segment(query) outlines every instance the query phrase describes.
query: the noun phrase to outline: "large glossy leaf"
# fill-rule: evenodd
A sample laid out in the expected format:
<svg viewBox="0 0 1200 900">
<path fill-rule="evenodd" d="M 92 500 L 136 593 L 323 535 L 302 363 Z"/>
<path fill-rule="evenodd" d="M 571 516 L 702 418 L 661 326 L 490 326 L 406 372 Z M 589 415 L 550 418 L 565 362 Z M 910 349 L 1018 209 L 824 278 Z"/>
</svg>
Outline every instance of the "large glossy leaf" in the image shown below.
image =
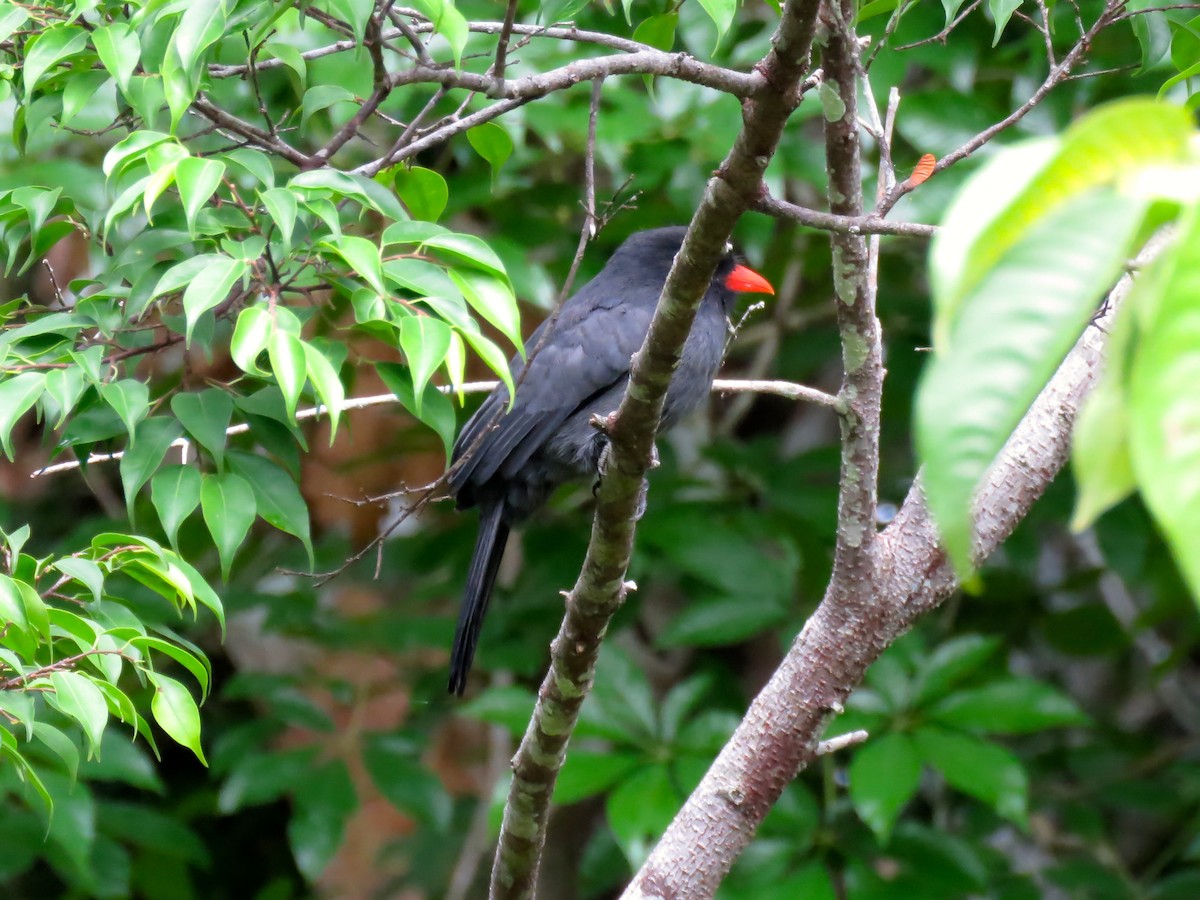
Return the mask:
<svg viewBox="0 0 1200 900">
<path fill-rule="evenodd" d="M 962 300 L 1034 225 L 1071 200 L 1098 187 L 1111 184 L 1145 166 L 1185 160 L 1192 126 L 1189 114 L 1179 107 L 1144 99 L 1124 100 L 1098 108 L 1072 125 L 1058 142 L 1032 145 L 1004 154 L 975 176 L 948 211 L 931 249 L 931 279 L 935 309 L 935 344 L 938 348 L 953 328 Z"/>
<path fill-rule="evenodd" d="M 416 315 L 403 318 L 400 324 L 400 345 L 408 361 L 414 389 L 415 413 L 421 417 L 423 393 L 430 377 L 443 362 L 449 349 L 451 328 L 443 322 L 431 316 Z"/>
<path fill-rule="evenodd" d="M 946 548 L 960 574 L 969 571 L 973 535 L 972 496 L 984 474 L 1022 416 L 1079 335 L 1104 292 L 1116 281 L 1142 220 L 1143 202 L 1105 190 L 1089 193 L 1066 204 L 1014 245 L 999 265 L 987 272 L 963 301 L 946 346 L 939 349 L 924 373 L 916 401 L 916 443 L 924 471 L 926 495 Z"/>
<path fill-rule="evenodd" d="M 136 31 L 127 22 L 116 22 L 95 29 L 92 33 L 91 38 L 101 62 L 115 80 L 123 93 L 128 91 L 130 80 L 137 66 L 140 56 L 140 42 Z"/>
<path fill-rule="evenodd" d="M 226 257 L 220 257 L 195 275 L 184 291 L 183 304 L 186 316 L 186 336 L 189 344 L 197 322 L 201 314 L 218 306 L 224 301 L 235 284 L 249 270 L 249 264 L 244 260 L 237 260 Z"/>
<path fill-rule="evenodd" d="M 229 458 L 232 469 L 243 477 L 252 488 L 256 503 L 258 515 L 275 527 L 298 538 L 303 544 L 308 554 L 310 567 L 313 563 L 313 552 L 308 508 L 294 480 L 282 469 L 263 456 L 233 451 Z"/>
<path fill-rule="evenodd" d="M 936 727 L 921 727 L 914 732 L 913 739 L 923 759 L 942 774 L 951 786 L 988 804 L 1000 815 L 1019 824 L 1024 824 L 1028 813 L 1028 776 L 1017 757 L 1004 748 L 972 735 Z"/>
<path fill-rule="evenodd" d="M 225 163 L 218 160 L 189 157 L 180 161 L 176 167 L 175 178 L 184 206 L 189 232 L 195 237 L 196 218 L 200 210 L 208 201 L 219 186 L 226 169 Z"/>
<path fill-rule="evenodd" d="M 156 689 L 151 702 L 151 710 L 157 723 L 177 743 L 192 750 L 203 765 L 207 764 L 200 742 L 200 719 L 197 704 L 185 686 L 177 680 L 158 673 L 149 673 L 149 677 Z"/>
<path fill-rule="evenodd" d="M 233 411 L 233 400 L 227 392 L 217 388 L 210 388 L 200 392 L 178 394 L 171 400 L 171 410 L 193 438 L 211 455 L 218 469 L 222 468 L 226 437 Z"/>
<path fill-rule="evenodd" d="M 230 567 L 234 558 L 255 518 L 256 510 L 255 495 L 250 485 L 240 476 L 230 473 L 220 476 L 205 473 L 201 488 L 201 504 L 203 516 L 216 544 L 221 561 L 223 577 L 228 578 Z"/>
<path fill-rule="evenodd" d="M 1168 540 L 1194 597 L 1200 601 L 1200 392 L 1195 387 L 1200 384 L 1200 207 L 1194 206 L 1181 224 L 1177 243 L 1169 251 L 1157 282 L 1157 300 L 1132 364 L 1129 376 L 1130 446 L 1134 470 L 1142 495 Z"/>
<path fill-rule="evenodd" d="M 50 681 L 54 690 L 54 702 L 60 711 L 80 724 L 88 740 L 90 756 L 98 746 L 108 719 L 108 708 L 103 695 L 91 678 L 74 671 L 63 671 L 50 674 Z"/>
<path fill-rule="evenodd" d="M 12 430 L 17 421 L 34 405 L 43 392 L 46 375 L 41 372 L 31 371 L 19 373 L 0 382 L 0 444 L 9 460 L 13 459 Z"/>
<path fill-rule="evenodd" d="M 186 465 L 178 465 L 165 468 L 153 476 L 151 483 L 151 501 L 158 515 L 171 546 L 177 546 L 178 530 L 181 524 L 199 505 L 201 488 L 201 474 L 195 467 Z"/>
<path fill-rule="evenodd" d="M 921 759 L 909 735 L 892 733 L 872 740 L 855 752 L 850 768 L 850 797 L 859 816 L 874 832 L 881 843 L 886 844 L 902 809 L 915 794 L 920 784 L 921 770 Z"/>
<path fill-rule="evenodd" d="M 166 416 L 156 416 L 144 420 L 137 427 L 137 441 L 131 443 L 121 460 L 119 468 L 122 480 L 126 505 L 132 516 L 133 502 L 137 493 L 160 466 L 171 444 L 183 434 L 183 428 L 176 419 Z"/>
</svg>

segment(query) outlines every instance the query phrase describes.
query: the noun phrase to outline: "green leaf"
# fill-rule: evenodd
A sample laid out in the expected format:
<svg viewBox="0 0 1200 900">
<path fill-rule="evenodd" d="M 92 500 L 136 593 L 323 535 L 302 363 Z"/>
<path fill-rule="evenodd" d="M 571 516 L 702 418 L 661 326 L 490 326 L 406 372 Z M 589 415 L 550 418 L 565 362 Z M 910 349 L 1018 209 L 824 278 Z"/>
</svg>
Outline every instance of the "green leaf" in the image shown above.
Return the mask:
<svg viewBox="0 0 1200 900">
<path fill-rule="evenodd" d="M 449 347 L 451 330 L 445 323 L 430 316 L 414 315 L 404 318 L 400 323 L 400 346 L 408 361 L 412 380 L 416 406 L 414 412 L 420 418 L 424 391 L 430 377 L 443 362 Z"/>
<path fill-rule="evenodd" d="M 53 698 L 54 705 L 65 715 L 79 723 L 82 727 L 89 746 L 89 757 L 97 750 L 108 719 L 108 707 L 103 694 L 90 677 L 73 671 L 53 672 L 48 678 L 54 689 Z"/>
<path fill-rule="evenodd" d="M 1144 75 L 1155 67 L 1167 54 L 1170 42 L 1170 34 L 1165 12 L 1157 8 L 1163 5 L 1155 0 L 1128 0 L 1123 9 L 1129 16 L 1130 25 L 1139 44 L 1141 52 L 1141 65 L 1133 74 L 1137 76 Z"/>
<path fill-rule="evenodd" d="M 173 547 L 177 547 L 177 536 L 180 525 L 195 509 L 200 501 L 201 473 L 191 466 L 177 465 L 165 468 L 156 473 L 151 480 L 151 500 L 170 543 Z"/>
<path fill-rule="evenodd" d="M 1028 799 L 1028 778 L 1019 760 L 1011 753 L 998 745 L 967 734 L 934 727 L 921 727 L 913 735 L 913 739 L 924 761 L 940 772 L 951 786 L 988 804 L 1001 816 L 1024 827 L 1027 819 Z"/>
<path fill-rule="evenodd" d="M 446 233 L 432 236 L 423 242 L 422 250 L 435 249 L 453 260 L 464 262 L 507 280 L 507 274 L 500 258 L 482 239 L 474 235 L 457 233 Z"/>
<path fill-rule="evenodd" d="M 496 344 L 478 332 L 464 330 L 460 332 L 482 360 L 503 382 L 511 397 L 515 390 L 508 359 Z"/>
<path fill-rule="evenodd" d="M 87 44 L 88 35 L 86 31 L 69 24 L 60 24 L 36 31 L 26 45 L 22 70 L 23 88 L 27 96 L 31 94 L 48 70 L 67 59 L 83 51 Z"/>
<path fill-rule="evenodd" d="M 268 356 L 271 367 L 284 398 L 288 416 L 294 419 L 297 404 L 307 376 L 307 365 L 303 342 L 293 335 L 276 328 L 268 340 Z"/>
<path fill-rule="evenodd" d="M 296 74 L 295 86 L 297 94 L 302 95 L 307 87 L 307 64 L 300 50 L 292 45 L 279 41 L 267 41 L 263 46 L 263 50 L 266 55 L 279 59 L 286 66 Z M 277 10 L 283 8 L 276 6 Z"/>
<path fill-rule="evenodd" d="M 65 557 L 55 561 L 54 567 L 64 574 L 86 586 L 91 592 L 94 601 L 98 602 L 102 599 L 104 580 L 104 574 L 98 565 L 92 560 L 79 557 Z"/>
<path fill-rule="evenodd" d="M 223 638 L 225 630 L 225 619 L 223 607 L 219 597 L 200 573 L 187 561 L 175 554 L 166 554 L 167 559 L 182 575 L 186 580 L 196 601 L 210 610 L 216 618 L 220 626 Z"/>
<path fill-rule="evenodd" d="M 100 388 L 101 397 L 118 415 L 130 435 L 130 448 L 136 446 L 136 426 L 147 416 L 149 409 L 149 390 L 146 383 L 132 379 L 122 379 L 104 384 Z"/>
<path fill-rule="evenodd" d="M 1077 487 L 1076 507 L 1071 522 L 1071 529 L 1077 533 L 1086 530 L 1107 510 L 1132 494 L 1137 487 L 1132 462 L 1129 437 L 1130 417 L 1124 389 L 1113 379 L 1103 375 L 1079 410 L 1072 435 L 1072 467 Z"/>
<path fill-rule="evenodd" d="M 911 738 L 905 734 L 893 733 L 872 739 L 855 753 L 849 769 L 849 793 L 857 814 L 872 830 L 881 844 L 887 844 L 900 813 L 919 788 L 922 768 L 920 757 Z"/>
<path fill-rule="evenodd" d="M 559 805 L 568 805 L 607 791 L 615 785 L 626 779 L 631 772 L 643 765 L 642 759 L 636 754 L 605 751 L 601 752 L 574 749 L 568 756 L 554 787 L 553 802 Z"/>
<path fill-rule="evenodd" d="M 324 84 L 313 86 L 305 92 L 302 102 L 301 130 L 305 128 L 312 115 L 333 105 L 340 102 L 355 103 L 355 94 L 342 85 L 338 84 Z"/>
<path fill-rule="evenodd" d="M 196 234 L 195 224 L 197 215 L 219 187 L 226 168 L 225 163 L 217 160 L 189 157 L 179 162 L 176 168 L 175 178 L 184 206 L 189 232 L 194 238 Z"/>
<path fill-rule="evenodd" d="M 383 282 L 382 265 L 379 247 L 373 242 L 365 238 L 354 236 L 340 236 L 333 240 L 321 242 L 321 246 L 328 247 L 335 251 L 339 256 L 379 294 L 386 296 L 387 292 Z"/>
<path fill-rule="evenodd" d="M 1021 6 L 1022 0 L 989 0 L 988 6 L 995 23 L 995 28 L 992 47 L 996 46 L 1013 14 Z"/>
<path fill-rule="evenodd" d="M 523 348 L 520 325 L 520 316 L 515 297 L 506 279 L 468 270 L 452 270 L 448 274 L 473 309 L 487 321 L 493 325 L 518 348 Z"/>
<path fill-rule="evenodd" d="M 451 454 L 457 426 L 453 405 L 447 397 L 431 384 L 426 384 L 421 401 L 417 401 L 414 395 L 412 379 L 407 366 L 390 363 L 379 363 L 375 369 L 388 389 L 394 393 L 404 407 L 415 415 L 421 421 L 432 428 L 442 440 L 448 460 Z"/>
<path fill-rule="evenodd" d="M 109 76 L 102 71 L 74 73 L 64 88 L 62 98 L 62 114 L 59 124 L 64 127 L 70 124 L 87 106 L 100 87 L 109 81 Z"/>
<path fill-rule="evenodd" d="M 296 809 L 289 823 L 288 835 L 297 866 L 309 880 L 315 881 L 324 870 L 341 845 L 344 838 L 346 821 L 359 805 L 353 782 L 343 760 L 333 760 L 308 773 L 303 782 L 295 787 L 293 793 Z"/>
<path fill-rule="evenodd" d="M 1069 202 L 1029 232 L 965 297 L 948 340 L 925 370 L 916 399 L 916 442 L 924 470 L 926 495 L 947 551 L 960 574 L 970 571 L 973 534 L 972 497 L 980 481 L 1019 421 L 1076 339 L 1103 293 L 1115 282 L 1143 218 L 1143 203 L 1108 191 L 1096 191 Z"/>
<path fill-rule="evenodd" d="M 954 686 L 979 669 L 981 665 L 996 654 L 1001 645 L 1000 639 L 988 636 L 968 634 L 950 639 L 937 646 L 932 653 L 922 659 L 919 666 L 914 688 L 914 706 L 921 707 L 946 695 Z"/>
<path fill-rule="evenodd" d="M 461 56 L 469 35 L 469 28 L 466 20 L 456 8 L 452 0 L 414 0 L 413 6 L 429 19 L 437 33 L 444 37 L 450 45 L 454 57 L 456 69 L 461 63 Z"/>
<path fill-rule="evenodd" d="M 945 25 L 949 25 L 957 15 L 960 9 L 967 0 L 942 0 L 945 14 Z"/>
<path fill-rule="evenodd" d="M 375 8 L 374 0 L 330 0 L 330 11 L 339 18 L 350 24 L 357 45 L 361 46 L 363 42 L 367 25 Z"/>
<path fill-rule="evenodd" d="M 413 742 L 393 734 L 372 734 L 367 736 L 362 755 L 363 761 L 373 782 L 383 796 L 398 809 L 414 817 L 423 824 L 436 829 L 445 829 L 451 826 L 453 806 L 449 795 L 439 779 L 421 763 L 420 750 Z"/>
<path fill-rule="evenodd" d="M 229 769 L 217 797 L 217 811 L 227 815 L 242 809 L 275 801 L 306 780 L 313 767 L 317 748 L 304 747 L 266 754 L 257 752 L 239 757 Z M 219 757 L 216 764 L 223 765 Z"/>
<path fill-rule="evenodd" d="M 298 204 L 295 194 L 286 188 L 273 188 L 266 191 L 260 191 L 259 196 L 268 213 L 279 230 L 285 253 L 290 252 L 291 242 L 298 211 Z"/>
<path fill-rule="evenodd" d="M 177 291 L 191 284 L 198 274 L 209 269 L 215 264 L 223 264 L 228 258 L 221 254 L 212 253 L 199 255 L 187 258 L 168 269 L 159 279 L 151 293 L 153 299 L 165 294 Z"/>
<path fill-rule="evenodd" d="M 0 41 L 7 41 L 9 37 L 27 21 L 29 14 L 24 8 L 8 2 L 2 2 L 0 6 Z"/>
<path fill-rule="evenodd" d="M 1052 728 L 1087 724 L 1088 719 L 1071 699 L 1048 685 L 1031 678 L 1009 678 L 974 688 L 957 690 L 928 710 L 928 716 L 942 724 L 973 732 L 995 734 L 1027 734 Z"/>
<path fill-rule="evenodd" d="M 764 602 L 757 600 L 748 606 L 744 597 L 709 597 L 690 604 L 671 620 L 670 625 L 658 636 L 657 643 L 663 647 L 700 646 L 723 646 L 750 638 L 784 622 L 788 612 L 770 597 Z"/>
<path fill-rule="evenodd" d="M 699 0 L 701 6 L 717 28 L 717 45 L 727 32 L 732 24 L 737 7 L 737 0 Z"/>
<path fill-rule="evenodd" d="M 169 657 L 193 675 L 201 689 L 201 703 L 207 696 L 211 680 L 211 672 L 206 659 L 199 655 L 155 636 L 135 636 L 128 641 L 131 646 L 142 651 L 155 651 Z"/>
<path fill-rule="evenodd" d="M 30 371 L 16 374 L 0 381 L 0 442 L 6 455 L 11 461 L 14 457 L 11 432 L 17 421 L 37 402 L 43 391 L 45 384 L 45 376 L 43 372 Z"/>
<path fill-rule="evenodd" d="M 178 394 L 171 400 L 171 410 L 195 440 L 213 457 L 218 469 L 223 468 L 223 455 L 234 404 L 229 394 L 218 388 L 210 388 L 200 392 Z"/>
<path fill-rule="evenodd" d="M 274 185 L 274 172 L 271 158 L 266 153 L 246 147 L 237 147 L 223 154 L 225 160 L 238 166 L 265 187 L 270 188 Z"/>
<path fill-rule="evenodd" d="M 535 707 L 536 697 L 529 691 L 520 686 L 491 686 L 474 698 L 457 707 L 457 711 L 460 715 L 481 721 L 502 726 L 515 736 L 523 734 Z"/>
<path fill-rule="evenodd" d="M 144 420 L 137 427 L 137 442 L 132 442 L 121 459 L 119 468 L 123 486 L 126 505 L 132 517 L 136 494 L 158 469 L 172 443 L 183 434 L 183 428 L 175 418 L 164 416 L 156 416 Z"/>
<path fill-rule="evenodd" d="M 402 245 L 423 243 L 434 236 L 450 233 L 446 228 L 427 221 L 414 220 L 395 222 L 385 229 L 381 239 L 383 246 L 398 244 Z"/>
<path fill-rule="evenodd" d="M 434 223 L 440 217 L 448 202 L 448 188 L 445 180 L 438 172 L 418 166 L 407 167 L 401 166 L 394 170 L 394 187 L 413 219 Z"/>
<path fill-rule="evenodd" d="M 1200 372 L 1200 264 L 1200 206 L 1193 205 L 1180 223 L 1177 240 L 1166 252 L 1154 284 L 1155 292 L 1141 342 L 1136 349 L 1129 375 L 1129 437 L 1133 466 L 1143 498 L 1166 537 L 1194 598 L 1200 603 L 1200 397 L 1191 388 Z"/>
<path fill-rule="evenodd" d="M 229 472 L 220 476 L 204 473 L 201 489 L 201 500 L 202 514 L 217 547 L 221 561 L 223 579 L 227 579 L 233 559 L 243 542 L 256 515 L 255 495 L 250 485 L 238 475 Z"/>
<path fill-rule="evenodd" d="M 647 857 L 654 842 L 668 826 L 680 807 L 682 800 L 674 786 L 672 775 L 665 765 L 657 764 L 640 769 L 625 780 L 608 795 L 605 806 L 608 823 L 619 846 L 634 870 L 638 869 Z"/>
<path fill-rule="evenodd" d="M 200 742 L 200 719 L 197 704 L 185 686 L 173 678 L 154 672 L 147 672 L 148 677 L 156 690 L 151 702 L 151 711 L 155 720 L 167 735 L 179 744 L 191 750 L 203 765 L 207 764 Z"/>
<path fill-rule="evenodd" d="M 230 353 L 236 365 L 248 374 L 264 378 L 269 376 L 269 372 L 258 365 L 257 360 L 266 347 L 274 326 L 274 322 L 268 310 L 260 306 L 250 306 L 243 309 L 239 314 L 230 343 Z"/>
<path fill-rule="evenodd" d="M 338 370 L 320 350 L 312 344 L 304 343 L 304 349 L 307 375 L 319 400 L 323 404 L 330 419 L 330 445 L 336 438 L 338 425 L 345 400 L 345 390 L 340 379 Z"/>
<path fill-rule="evenodd" d="M 199 271 L 184 290 L 183 302 L 186 318 L 186 338 L 189 345 L 197 321 L 202 314 L 220 305 L 228 296 L 233 287 L 249 269 L 249 265 L 246 261 L 221 256 Z"/>
<path fill-rule="evenodd" d="M 253 490 L 258 515 L 274 527 L 298 538 L 308 553 L 310 569 L 314 563 L 308 507 L 294 480 L 282 469 L 264 457 L 233 451 L 229 458 L 232 469 L 244 478 Z"/>
<path fill-rule="evenodd" d="M 113 78 L 123 93 L 128 93 L 130 81 L 140 59 L 141 49 L 137 33 L 128 23 L 118 21 L 95 29 L 91 34 L 91 39 L 101 63 Z"/>
<path fill-rule="evenodd" d="M 1140 98 L 1102 105 L 1071 125 L 1054 149 L 1045 144 L 1023 147 L 1014 158 L 1012 150 L 1000 155 L 1011 159 L 990 164 L 973 177 L 948 211 L 931 248 L 931 276 L 936 314 L 934 330 L 935 348 L 939 348 L 954 326 L 962 298 L 975 290 L 982 279 L 1019 242 L 1027 239 L 1034 227 L 1064 206 L 1097 188 L 1110 185 L 1146 166 L 1186 161 L 1191 124 L 1190 114 L 1178 107 Z"/>
<path fill-rule="evenodd" d="M 43 722 L 34 722 L 33 727 L 33 732 L 37 740 L 53 752 L 65 764 L 71 782 L 74 783 L 78 773 L 79 763 L 79 752 L 74 742 L 61 731 Z"/>
<path fill-rule="evenodd" d="M 193 84 L 198 81 L 203 61 L 202 54 L 223 37 L 226 29 L 226 0 L 191 0 L 184 8 L 184 13 L 173 36 L 173 46 L 177 54 L 182 71 Z"/>
<path fill-rule="evenodd" d="M 488 122 L 467 131 L 468 141 L 474 150 L 491 166 L 494 181 L 500 169 L 513 153 L 513 143 L 506 130 L 495 122 Z"/>
<path fill-rule="evenodd" d="M 150 148 L 165 141 L 171 140 L 170 135 L 152 130 L 140 130 L 132 133 L 112 147 L 105 156 L 102 165 L 103 172 L 110 180 L 118 178 L 127 166 L 143 158 Z"/>
<path fill-rule="evenodd" d="M 661 15 L 651 16 L 640 23 L 634 32 L 633 39 L 639 42 L 663 51 L 671 51 L 674 45 L 678 16 L 677 12 Z"/>
</svg>

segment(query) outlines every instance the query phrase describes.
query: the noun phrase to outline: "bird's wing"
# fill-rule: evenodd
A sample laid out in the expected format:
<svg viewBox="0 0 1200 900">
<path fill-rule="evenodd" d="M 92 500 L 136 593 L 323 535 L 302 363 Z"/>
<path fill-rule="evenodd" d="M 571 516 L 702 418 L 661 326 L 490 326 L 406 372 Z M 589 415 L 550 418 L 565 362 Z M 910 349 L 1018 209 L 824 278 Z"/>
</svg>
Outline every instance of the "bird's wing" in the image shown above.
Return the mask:
<svg viewBox="0 0 1200 900">
<path fill-rule="evenodd" d="M 629 302 L 631 298 L 601 297 L 587 285 L 564 306 L 550 334 L 530 362 L 518 390 L 513 408 L 501 416 L 452 480 L 452 491 L 468 483 L 483 484 L 503 467 L 510 473 L 525 463 L 542 444 L 571 414 L 628 374 L 631 356 L 643 342 L 653 310 L 653 303 Z M 471 448 L 478 435 L 507 403 L 507 391 L 500 387 L 483 404 L 464 429 L 455 447 L 455 459 Z M 537 346 L 545 324 L 527 342 L 531 352 Z M 514 362 L 514 377 L 520 378 L 522 366 Z"/>
</svg>

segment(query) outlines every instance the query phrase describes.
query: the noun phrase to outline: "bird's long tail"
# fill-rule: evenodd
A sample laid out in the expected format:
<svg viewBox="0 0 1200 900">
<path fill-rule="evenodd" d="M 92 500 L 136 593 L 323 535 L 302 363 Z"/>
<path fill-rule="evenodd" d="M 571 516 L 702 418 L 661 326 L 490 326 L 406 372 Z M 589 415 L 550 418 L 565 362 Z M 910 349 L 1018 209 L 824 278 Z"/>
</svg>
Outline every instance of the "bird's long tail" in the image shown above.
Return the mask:
<svg viewBox="0 0 1200 900">
<path fill-rule="evenodd" d="M 463 694 L 467 676 L 471 667 L 482 625 L 509 533 L 509 525 L 503 521 L 503 502 L 482 504 L 479 530 L 468 573 L 466 590 L 457 625 L 450 659 L 449 691 L 459 696 Z"/>
</svg>

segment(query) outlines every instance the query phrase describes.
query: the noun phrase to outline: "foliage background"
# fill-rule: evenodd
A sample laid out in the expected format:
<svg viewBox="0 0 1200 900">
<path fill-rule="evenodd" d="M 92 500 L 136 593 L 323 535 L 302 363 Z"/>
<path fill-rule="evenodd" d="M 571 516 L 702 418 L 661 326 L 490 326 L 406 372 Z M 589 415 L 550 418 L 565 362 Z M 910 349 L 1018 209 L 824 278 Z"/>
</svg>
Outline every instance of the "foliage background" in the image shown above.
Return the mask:
<svg viewBox="0 0 1200 900">
<path fill-rule="evenodd" d="M 465 706 L 444 696 L 445 658 L 475 522 L 434 504 L 387 539 L 375 573 L 370 557 L 326 585 L 312 580 L 303 542 L 258 520 L 219 591 L 229 625 L 225 641 L 210 614 L 182 626 L 162 604 L 130 587 L 122 595 L 143 616 L 179 627 L 212 661 L 212 694 L 202 708 L 205 769 L 192 753 L 159 738 L 162 762 L 112 726 L 73 784 L 60 757 L 35 743 L 27 751 L 55 805 L 47 838 L 45 811 L 12 764 L 0 768 L 0 882 L 7 897 L 122 897 L 481 896 L 490 800 L 520 732 L 586 538 L 587 490 L 560 497 L 509 552 L 477 662 L 475 695 Z M 1200 767 L 1195 607 L 1138 500 L 1124 501 L 1082 536 L 1069 533 L 1073 485 L 1062 478 L 984 571 L 980 593 L 952 601 L 882 658 L 833 731 L 866 726 L 874 740 L 798 778 L 722 891 L 724 897 L 1193 897 L 1200 893 Z M 715 397 L 709 414 L 677 431 L 662 450 L 632 574 L 641 589 L 620 616 L 561 785 L 543 882 L 548 897 L 612 897 L 676 810 L 820 596 L 827 579 L 835 522 L 838 423 L 830 411 L 769 397 Z M 528 331 L 557 296 L 578 239 L 589 94 L 579 87 L 524 106 L 499 121 L 513 148 L 506 160 L 460 136 L 423 152 L 413 162 L 441 176 L 401 175 L 396 186 L 415 218 L 435 218 L 455 232 L 483 235 L 505 264 Z M 686 219 L 740 125 L 737 101 L 688 83 L 630 77 L 606 81 L 596 132 L 597 196 L 637 193 L 636 208 L 619 211 L 585 256 L 582 281 L 630 231 Z M 902 89 L 894 155 L 902 171 L 925 153 L 945 154 L 1022 103 L 1046 72 L 1045 42 L 1021 7 L 1003 30 L 995 25 L 1012 4 L 974 8 L 945 41 L 878 55 L 870 72 L 875 96 Z M 309 452 L 296 456 L 317 571 L 334 570 L 403 506 L 347 501 L 430 480 L 443 468 L 443 440 L 397 405 L 348 413 L 331 445 L 327 423 L 305 425 Z M 748 257 L 780 289 L 776 302 L 749 318 L 732 350 L 726 374 L 779 377 L 833 390 L 841 373 L 825 234 L 751 215 L 737 234 Z M 13 431 L 14 462 L 4 464 L 4 529 L 30 524 L 29 554 L 71 554 L 102 532 L 132 530 L 115 464 L 32 479 L 59 437 L 26 417 Z M 0 187 L 59 186 L 81 206 L 105 207 L 104 155 L 125 132 L 102 133 L 122 107 L 109 79 L 62 130 L 62 96 L 51 91 L 19 121 L 1 114 Z M 911 399 L 930 339 L 924 245 L 915 239 L 883 239 L 880 311 L 887 343 L 881 500 L 899 503 L 912 480 Z M 1102 32 L 1089 57 L 1094 76 L 1066 82 L 997 144 L 1053 133 L 1102 100 L 1156 91 L 1199 45 L 1187 13 L 1149 15 Z M 519 21 L 574 19 L 582 27 L 653 41 L 678 16 L 673 47 L 736 68 L 760 57 L 776 16 L 768 4 L 745 5 L 722 40 L 702 3 L 518 7 Z M 323 146 L 373 85 L 366 55 L 347 51 L 308 62 L 304 77 L 284 66 L 264 72 L 259 89 L 270 108 L 308 112 L 296 141 Z M 348 334 L 353 309 L 345 296 L 322 308 L 313 332 L 349 347 L 342 378 L 351 397 L 391 390 L 374 363 L 399 360 L 396 334 Z M 774 195 L 819 206 L 824 182 L 818 103 L 806 101 L 768 174 Z M 239 374 L 225 354 L 229 325 L 139 364 L 130 374 L 156 385 L 226 385 Z M 975 161 L 967 160 L 907 197 L 895 217 L 934 223 Z M 201 514 L 182 522 L 177 549 L 217 585 L 223 565 Z M 892 47 L 938 34 L 954 11 L 920 2 L 897 25 Z M 72 236 L 50 250 L 59 287 L 103 263 Z M 587 51 L 562 41 L 533 41 L 517 53 L 518 72 L 565 64 Z M 8 275 L 5 294 L 53 307 L 56 288 L 41 266 Z M 309 49 L 339 37 L 318 20 L 281 16 L 279 40 Z M 250 119 L 257 101 L 245 80 L 224 79 L 211 96 Z M 393 92 L 383 109 L 408 122 L 433 94 L 423 85 Z M 164 539 L 146 491 L 132 505 L 138 532 Z M 885 2 L 862 7 L 863 30 L 879 36 L 893 8 Z M 336 160 L 346 170 L 375 155 L 364 141 L 350 142 Z M 1050 6 L 1059 39 L 1070 41 L 1071 5 Z M 245 61 L 245 41 L 231 33 L 216 61 Z M 492 5 L 465 1 L 458 8 L 470 20 L 498 17 Z M 181 197 L 166 191 L 155 215 L 181 217 Z M 50 711 L 84 758 L 89 746 Z M 465 51 L 489 52 L 492 40 L 474 36 Z M 385 146 L 390 133 L 375 122 L 367 134 Z M 489 377 L 473 360 L 468 376 Z"/>
</svg>

